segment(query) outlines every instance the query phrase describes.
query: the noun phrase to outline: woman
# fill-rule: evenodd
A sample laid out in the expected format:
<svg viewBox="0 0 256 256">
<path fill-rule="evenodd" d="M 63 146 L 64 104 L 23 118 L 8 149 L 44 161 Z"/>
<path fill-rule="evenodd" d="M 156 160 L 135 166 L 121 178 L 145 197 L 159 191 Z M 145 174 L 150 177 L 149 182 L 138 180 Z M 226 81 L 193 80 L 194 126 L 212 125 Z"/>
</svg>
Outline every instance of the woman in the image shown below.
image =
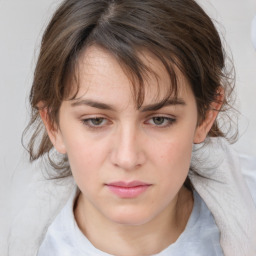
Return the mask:
<svg viewBox="0 0 256 256">
<path fill-rule="evenodd" d="M 255 206 L 238 167 L 236 158 L 222 139 L 228 132 L 221 129 L 217 117 L 219 112 L 226 113 L 233 89 L 225 65 L 224 54 L 219 36 L 211 20 L 193 0 L 152 1 L 118 0 L 66 0 L 58 8 L 44 34 L 30 97 L 32 114 L 29 126 L 33 131 L 29 145 L 30 159 L 35 160 L 46 155 L 56 174 L 55 178 L 62 178 L 63 186 L 54 181 L 43 182 L 53 194 L 46 193 L 45 188 L 37 188 L 39 198 L 50 202 L 44 205 L 39 199 L 17 218 L 10 240 L 17 242 L 10 245 L 10 255 L 76 255 L 255 255 Z M 36 215 L 36 222 L 26 226 L 25 216 L 29 216 L 30 223 Z M 19 227 L 27 228 L 20 239 Z M 199 149 L 208 142 L 206 149 Z"/>
</svg>

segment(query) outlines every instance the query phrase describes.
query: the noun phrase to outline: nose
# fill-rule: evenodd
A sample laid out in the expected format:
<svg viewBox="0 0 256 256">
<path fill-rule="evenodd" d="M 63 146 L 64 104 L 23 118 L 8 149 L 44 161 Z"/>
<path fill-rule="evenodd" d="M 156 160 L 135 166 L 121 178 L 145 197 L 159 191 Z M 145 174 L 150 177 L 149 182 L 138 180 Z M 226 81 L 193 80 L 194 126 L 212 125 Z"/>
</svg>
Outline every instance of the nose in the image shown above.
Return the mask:
<svg viewBox="0 0 256 256">
<path fill-rule="evenodd" d="M 111 153 L 111 160 L 114 165 L 124 170 L 134 170 L 143 165 L 145 162 L 146 156 L 145 158 L 145 153 L 143 150 L 144 145 L 143 144 L 143 137 L 139 129 L 127 126 L 122 128 L 118 131 L 118 134 L 113 141 L 113 149 Z"/>
</svg>

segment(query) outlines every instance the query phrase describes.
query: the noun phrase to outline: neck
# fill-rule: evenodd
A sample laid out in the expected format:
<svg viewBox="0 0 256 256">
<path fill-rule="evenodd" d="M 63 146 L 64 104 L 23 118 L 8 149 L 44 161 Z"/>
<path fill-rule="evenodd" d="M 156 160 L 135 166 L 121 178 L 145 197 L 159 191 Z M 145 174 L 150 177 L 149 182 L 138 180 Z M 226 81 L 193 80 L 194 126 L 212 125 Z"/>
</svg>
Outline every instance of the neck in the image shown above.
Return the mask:
<svg viewBox="0 0 256 256">
<path fill-rule="evenodd" d="M 172 205 L 168 207 L 153 219 L 146 223 L 141 225 L 123 225 L 104 218 L 94 211 L 90 212 L 91 207 L 88 207 L 88 203 L 84 200 L 81 193 L 77 201 L 77 206 L 74 211 L 76 220 L 79 227 L 83 233 L 94 246 L 99 249 L 110 254 L 123 256 L 128 255 L 150 255 L 158 253 L 176 241 L 185 228 L 193 207 L 193 199 L 192 192 L 187 190 L 186 188 L 182 188 L 174 200 Z M 94 218 L 89 217 L 94 215 Z"/>
</svg>

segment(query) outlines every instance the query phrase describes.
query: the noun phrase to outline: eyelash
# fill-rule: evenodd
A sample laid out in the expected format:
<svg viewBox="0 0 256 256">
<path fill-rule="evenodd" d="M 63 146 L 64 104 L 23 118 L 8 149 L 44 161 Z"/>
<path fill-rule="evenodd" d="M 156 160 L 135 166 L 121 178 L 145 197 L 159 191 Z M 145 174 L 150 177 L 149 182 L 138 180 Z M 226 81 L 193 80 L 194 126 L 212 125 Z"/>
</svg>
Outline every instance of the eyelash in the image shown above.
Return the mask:
<svg viewBox="0 0 256 256">
<path fill-rule="evenodd" d="M 105 118 L 103 117 L 91 117 L 93 118 L 88 118 L 81 120 L 83 124 L 89 128 L 90 129 L 96 130 L 103 129 L 109 121 Z M 165 123 L 164 125 L 160 124 L 161 125 L 154 124 L 150 124 L 158 128 L 167 128 L 174 124 L 176 121 L 176 119 L 174 118 L 163 116 L 153 116 L 148 119 L 147 120 L 145 123 L 149 123 L 149 121 L 154 119 L 155 118 L 163 118 Z M 101 124 L 98 125 L 92 124 L 92 122 L 98 120 L 96 119 L 103 120 L 103 125 Z"/>
</svg>

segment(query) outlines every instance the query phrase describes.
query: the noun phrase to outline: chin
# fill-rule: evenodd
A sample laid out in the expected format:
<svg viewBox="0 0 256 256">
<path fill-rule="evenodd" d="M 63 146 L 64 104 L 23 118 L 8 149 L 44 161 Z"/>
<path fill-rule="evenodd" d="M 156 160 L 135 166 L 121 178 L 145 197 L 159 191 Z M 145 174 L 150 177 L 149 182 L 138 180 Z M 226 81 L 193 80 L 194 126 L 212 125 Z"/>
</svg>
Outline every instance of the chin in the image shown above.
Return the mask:
<svg viewBox="0 0 256 256">
<path fill-rule="evenodd" d="M 108 216 L 109 219 L 113 222 L 117 224 L 131 226 L 139 226 L 147 223 L 151 221 L 154 217 L 154 215 L 149 213 L 149 211 L 145 209 L 143 210 L 139 210 L 135 207 L 132 209 L 124 209 L 121 211 L 116 211 Z"/>
</svg>

